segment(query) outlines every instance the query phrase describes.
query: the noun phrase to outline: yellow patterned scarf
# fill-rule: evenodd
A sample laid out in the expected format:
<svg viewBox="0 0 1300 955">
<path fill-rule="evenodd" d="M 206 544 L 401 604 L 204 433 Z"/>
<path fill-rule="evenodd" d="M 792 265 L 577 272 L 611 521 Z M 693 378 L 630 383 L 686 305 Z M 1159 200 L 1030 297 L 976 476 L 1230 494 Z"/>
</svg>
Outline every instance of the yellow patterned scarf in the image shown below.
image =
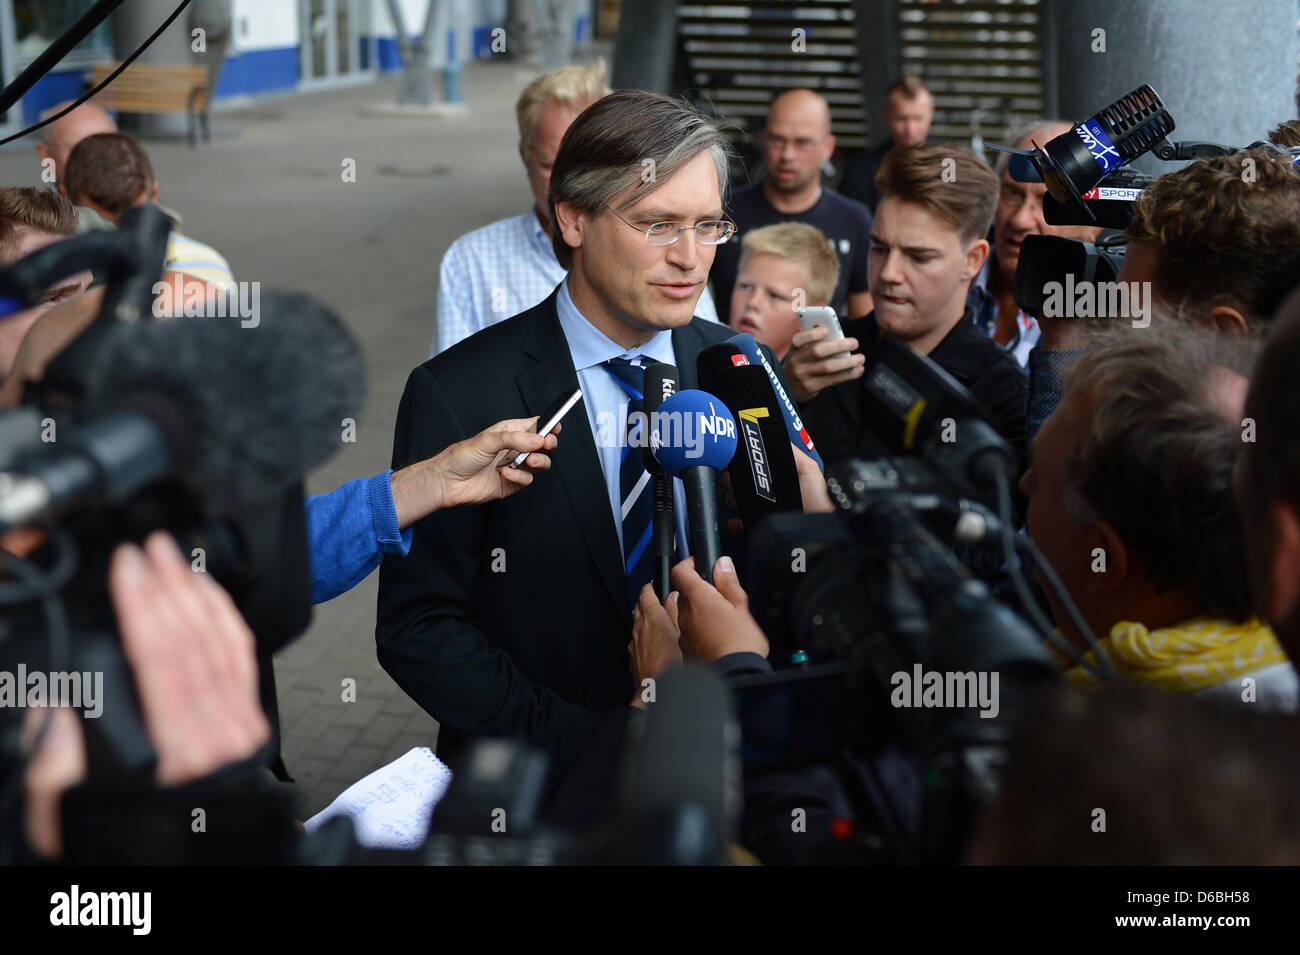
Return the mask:
<svg viewBox="0 0 1300 955">
<path fill-rule="evenodd" d="M 1147 685 L 1166 692 L 1196 692 L 1287 659 L 1271 628 L 1256 618 L 1240 623 L 1199 616 L 1176 626 L 1150 630 L 1141 624 L 1124 621 L 1116 624 L 1102 645 L 1120 677 L 1128 682 Z M 1077 685 L 1096 686 L 1099 682 L 1092 672 L 1057 654 L 1067 667 L 1066 679 Z M 1096 670 L 1097 662 L 1095 653 L 1089 650 L 1082 658 Z"/>
</svg>

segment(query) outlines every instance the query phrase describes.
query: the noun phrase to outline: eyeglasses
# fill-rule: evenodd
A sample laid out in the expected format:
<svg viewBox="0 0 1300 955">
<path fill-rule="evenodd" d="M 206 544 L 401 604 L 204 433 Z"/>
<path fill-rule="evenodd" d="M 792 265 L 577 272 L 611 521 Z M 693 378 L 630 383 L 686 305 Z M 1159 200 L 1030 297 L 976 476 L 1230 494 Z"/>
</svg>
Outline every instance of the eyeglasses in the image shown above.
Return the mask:
<svg viewBox="0 0 1300 955">
<path fill-rule="evenodd" d="M 625 219 L 610 207 L 607 208 L 624 223 L 644 234 L 646 241 L 653 246 L 664 246 L 676 243 L 684 231 L 693 230 L 696 235 L 696 242 L 707 245 L 718 245 L 724 243 L 736 230 L 736 225 L 728 220 L 708 220 L 700 222 L 693 226 L 676 226 L 671 222 L 657 222 L 643 228 Z"/>
</svg>

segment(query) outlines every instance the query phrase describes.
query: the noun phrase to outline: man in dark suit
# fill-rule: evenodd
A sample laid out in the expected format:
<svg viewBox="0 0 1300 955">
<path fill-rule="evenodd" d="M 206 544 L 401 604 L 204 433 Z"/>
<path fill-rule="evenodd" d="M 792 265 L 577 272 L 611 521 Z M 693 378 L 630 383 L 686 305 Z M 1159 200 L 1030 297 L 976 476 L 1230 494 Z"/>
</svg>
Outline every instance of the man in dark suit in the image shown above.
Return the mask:
<svg viewBox="0 0 1300 955">
<path fill-rule="evenodd" d="M 546 750 L 562 772 L 578 761 L 598 728 L 640 701 L 641 681 L 681 658 L 675 642 L 636 646 L 628 664 L 633 602 L 649 579 L 649 493 L 635 436 L 624 430 L 640 399 L 641 365 L 662 361 L 677 365 L 682 387 L 694 387 L 696 357 L 703 348 L 726 339 L 732 330 L 692 317 L 713 260 L 714 244 L 727 238 L 734 227 L 722 218 L 721 186 L 727 169 L 724 137 L 687 103 L 641 91 L 622 91 L 599 100 L 574 120 L 555 158 L 548 199 L 555 252 L 569 275 L 543 303 L 472 336 L 415 369 L 408 380 L 396 423 L 393 463 L 400 468 L 505 417 L 539 415 L 559 395 L 582 387 L 583 399 L 566 417 L 549 473 L 539 474 L 526 496 L 434 514 L 416 524 L 408 558 L 386 560 L 381 571 L 376 639 L 380 662 L 399 685 L 440 722 L 440 756 L 472 734 L 519 737 Z M 678 553 L 687 552 L 683 521 L 678 520 Z"/>
</svg>

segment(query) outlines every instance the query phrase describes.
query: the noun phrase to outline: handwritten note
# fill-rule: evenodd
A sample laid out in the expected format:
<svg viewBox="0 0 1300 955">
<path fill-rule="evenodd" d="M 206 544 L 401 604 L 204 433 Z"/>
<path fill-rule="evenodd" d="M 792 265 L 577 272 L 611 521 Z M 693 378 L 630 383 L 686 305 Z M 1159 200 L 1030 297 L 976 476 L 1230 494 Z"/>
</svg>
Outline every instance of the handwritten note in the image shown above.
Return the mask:
<svg viewBox="0 0 1300 955">
<path fill-rule="evenodd" d="M 415 747 L 401 757 L 359 780 L 343 792 L 327 807 L 304 823 L 307 832 L 313 832 L 328 819 L 341 815 L 351 817 L 357 841 L 370 848 L 414 849 L 425 841 L 433 808 L 445 793 L 453 775 L 428 747 Z"/>
</svg>

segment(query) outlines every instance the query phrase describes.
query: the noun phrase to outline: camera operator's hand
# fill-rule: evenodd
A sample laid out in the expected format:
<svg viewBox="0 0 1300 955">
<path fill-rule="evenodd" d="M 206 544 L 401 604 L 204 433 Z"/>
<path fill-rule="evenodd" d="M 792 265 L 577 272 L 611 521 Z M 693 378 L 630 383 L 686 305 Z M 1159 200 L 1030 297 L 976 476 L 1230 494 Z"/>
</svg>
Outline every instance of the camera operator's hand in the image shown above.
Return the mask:
<svg viewBox="0 0 1300 955">
<path fill-rule="evenodd" d="M 143 551 L 129 543 L 117 547 L 110 564 L 109 585 L 125 655 L 131 665 L 139 694 L 145 726 L 158 758 L 155 780 L 163 786 L 184 785 L 227 765 L 250 757 L 270 739 L 271 731 L 259 699 L 253 636 L 227 593 L 204 572 L 194 572 L 169 534 L 158 532 L 147 538 Z M 33 849 L 53 859 L 63 854 L 58 807 L 64 790 L 82 781 L 86 773 L 85 743 L 75 712 L 58 708 L 49 715 L 54 719 L 25 775 L 27 836 Z"/>
<path fill-rule="evenodd" d="M 824 341 L 830 330 L 824 326 L 816 326 L 806 331 L 800 331 L 793 336 L 790 349 L 782 364 L 793 398 L 799 402 L 806 402 L 828 387 L 861 377 L 865 364 L 865 355 L 854 353 L 859 344 L 858 339 L 850 337 L 835 341 Z"/>
<path fill-rule="evenodd" d="M 628 646 L 635 689 L 631 705 L 643 707 L 643 680 L 656 678 L 665 670 L 682 662 L 682 652 L 679 646 L 680 633 L 677 622 L 678 610 L 678 594 L 671 592 L 661 607 L 651 583 L 647 583 L 642 589 L 634 614 L 633 638 Z"/>
<path fill-rule="evenodd" d="M 732 653 L 751 652 L 767 657 L 769 644 L 761 629 L 748 610 L 748 597 L 739 583 L 731 557 L 723 556 L 715 564 L 712 585 L 705 581 L 696 571 L 693 558 L 687 558 L 673 567 L 670 578 L 675 592 L 680 594 L 676 617 L 680 632 L 681 653 L 688 659 L 708 663 Z"/>
<path fill-rule="evenodd" d="M 437 455 L 394 472 L 390 480 L 399 526 L 402 530 L 436 510 L 463 505 L 484 503 L 508 497 L 532 483 L 534 471 L 544 471 L 550 467 L 550 458 L 543 452 L 555 449 L 561 425 L 557 425 L 550 436 L 542 437 L 532 432 L 538 421 L 537 416 L 527 419 L 509 419 L 498 422 L 478 434 L 449 446 Z M 519 469 L 501 466 L 523 451 L 532 452 Z"/>
<path fill-rule="evenodd" d="M 1057 317 L 1053 318 L 1038 317 L 1036 320 L 1041 333 L 1039 347 L 1050 350 L 1079 350 L 1087 347 L 1087 319 Z"/>
</svg>

